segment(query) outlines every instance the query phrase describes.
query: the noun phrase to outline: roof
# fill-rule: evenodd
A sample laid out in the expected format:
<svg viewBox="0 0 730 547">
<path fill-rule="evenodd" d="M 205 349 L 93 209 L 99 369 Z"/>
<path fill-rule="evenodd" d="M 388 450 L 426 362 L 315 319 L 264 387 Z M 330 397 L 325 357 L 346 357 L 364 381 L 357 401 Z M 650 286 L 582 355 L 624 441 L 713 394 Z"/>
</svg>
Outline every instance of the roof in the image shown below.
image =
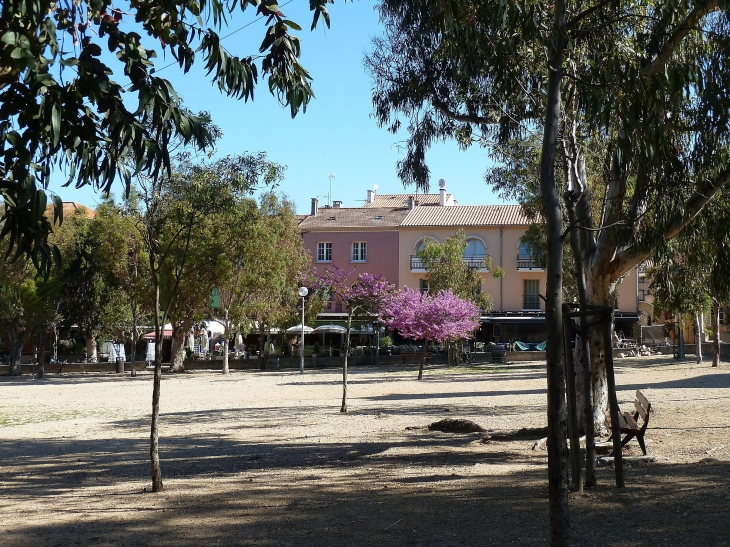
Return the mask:
<svg viewBox="0 0 730 547">
<path fill-rule="evenodd" d="M 439 226 L 447 227 L 509 225 L 520 226 L 526 226 L 534 223 L 525 214 L 520 205 L 480 205 L 474 206 L 430 207 L 414 207 L 400 225 L 406 227 L 416 227 Z"/>
<path fill-rule="evenodd" d="M 63 215 L 64 219 L 70 218 L 77 214 L 83 214 L 90 219 L 94 219 L 96 215 L 96 211 L 93 209 L 72 201 L 64 201 L 62 203 Z M 53 203 L 46 206 L 46 215 L 52 218 L 53 216 Z"/>
<path fill-rule="evenodd" d="M 397 228 L 409 212 L 407 208 L 371 208 L 319 208 L 317 216 L 309 216 L 299 224 L 300 230 L 304 231 L 329 230 L 336 228 L 345 229 L 366 228 L 370 229 L 389 228 Z"/>
<path fill-rule="evenodd" d="M 392 194 L 374 195 L 373 202 L 364 204 L 363 207 L 368 208 L 391 207 L 407 207 L 407 202 L 410 197 L 414 197 L 419 206 L 438 206 L 440 203 L 440 194 L 419 194 L 411 193 L 409 194 Z M 452 198 L 452 194 L 446 193 L 446 203 L 448 204 Z"/>
</svg>

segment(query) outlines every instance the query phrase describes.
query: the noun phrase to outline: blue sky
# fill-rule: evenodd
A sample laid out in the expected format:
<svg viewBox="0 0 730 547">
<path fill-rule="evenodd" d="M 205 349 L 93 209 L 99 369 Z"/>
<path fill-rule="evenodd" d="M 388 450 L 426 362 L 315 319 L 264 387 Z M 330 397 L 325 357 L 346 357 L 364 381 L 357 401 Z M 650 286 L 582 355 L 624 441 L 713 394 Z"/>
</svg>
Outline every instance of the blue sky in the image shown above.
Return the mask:
<svg viewBox="0 0 730 547">
<path fill-rule="evenodd" d="M 378 185 L 378 193 L 399 193 L 405 191 L 396 174 L 396 163 L 402 156 L 399 146 L 407 135 L 393 135 L 378 127 L 372 115 L 371 94 L 372 83 L 364 68 L 363 55 L 371 49 L 371 38 L 381 33 L 374 2 L 337 3 L 330 8 L 332 26 L 328 30 L 321 21 L 316 31 L 310 32 L 311 16 L 305 0 L 295 0 L 281 8 L 288 18 L 301 24 L 302 63 L 312 76 L 315 95 L 306 112 L 292 120 L 288 108 L 283 108 L 269 92 L 265 82 L 260 81 L 252 103 L 226 97 L 206 78 L 200 61 L 186 76 L 175 65 L 158 73 L 171 81 L 190 109 L 210 111 L 214 122 L 224 131 L 217 147 L 217 155 L 266 151 L 270 160 L 287 166 L 286 177 L 279 189 L 294 200 L 300 213 L 308 213 L 312 197 L 319 197 L 320 204 L 327 203 L 330 184 L 329 173 L 337 174 L 332 183 L 332 200 L 342 200 L 345 207 L 359 207 L 366 198 L 366 191 Z M 426 158 L 432 174 L 432 193 L 441 177 L 446 180 L 446 187 L 462 205 L 498 203 L 499 199 L 482 180 L 488 163 L 488 150 L 475 147 L 463 153 L 452 141 L 435 146 Z M 263 21 L 257 21 L 221 42 L 230 52 L 241 55 L 255 55 L 264 33 Z M 49 187 L 66 201 L 76 201 L 92 207 L 102 197 L 89 189 L 60 188 L 63 177 L 59 174 Z M 219 32 L 223 36 L 251 22 L 256 12 L 252 9 L 229 20 L 228 28 Z M 171 56 L 164 57 L 158 47 L 157 67 L 163 67 L 173 61 Z M 111 66 L 116 72 L 118 63 L 111 61 Z M 120 183 L 115 193 L 122 192 Z"/>
</svg>

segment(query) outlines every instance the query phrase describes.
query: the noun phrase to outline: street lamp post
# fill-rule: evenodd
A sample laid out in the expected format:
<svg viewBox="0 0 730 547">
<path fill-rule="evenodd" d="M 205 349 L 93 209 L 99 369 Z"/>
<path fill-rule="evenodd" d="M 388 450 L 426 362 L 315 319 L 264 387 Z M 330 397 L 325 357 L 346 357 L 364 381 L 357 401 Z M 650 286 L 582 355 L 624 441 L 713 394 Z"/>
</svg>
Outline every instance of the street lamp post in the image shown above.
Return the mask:
<svg viewBox="0 0 730 547">
<path fill-rule="evenodd" d="M 301 325 L 300 350 L 300 373 L 304 373 L 304 325 L 305 317 L 304 319 L 305 309 L 305 298 L 308 294 L 308 289 L 305 287 L 300 287 L 298 291 L 299 296 L 302 298 L 302 316 Z"/>
</svg>

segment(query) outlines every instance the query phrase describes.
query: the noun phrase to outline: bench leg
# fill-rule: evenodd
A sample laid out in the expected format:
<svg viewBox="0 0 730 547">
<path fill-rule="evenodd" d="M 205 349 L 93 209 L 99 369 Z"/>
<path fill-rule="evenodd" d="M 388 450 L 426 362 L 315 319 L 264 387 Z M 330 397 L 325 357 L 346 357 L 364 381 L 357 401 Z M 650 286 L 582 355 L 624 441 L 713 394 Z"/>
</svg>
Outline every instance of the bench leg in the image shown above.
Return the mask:
<svg viewBox="0 0 730 547">
<path fill-rule="evenodd" d="M 644 456 L 648 455 L 647 454 L 647 453 L 644 441 L 643 434 L 640 434 L 636 436 L 638 442 L 642 450 Z"/>
</svg>

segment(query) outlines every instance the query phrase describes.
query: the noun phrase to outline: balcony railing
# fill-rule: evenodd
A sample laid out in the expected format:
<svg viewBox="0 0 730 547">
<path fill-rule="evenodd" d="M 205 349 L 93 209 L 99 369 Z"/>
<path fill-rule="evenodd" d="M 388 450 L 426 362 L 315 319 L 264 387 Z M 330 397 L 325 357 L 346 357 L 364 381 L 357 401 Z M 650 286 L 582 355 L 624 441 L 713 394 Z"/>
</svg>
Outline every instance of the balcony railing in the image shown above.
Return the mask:
<svg viewBox="0 0 730 547">
<path fill-rule="evenodd" d="M 536 309 L 534 310 L 540 309 L 540 298 L 538 294 L 523 294 L 523 309 Z"/>
<path fill-rule="evenodd" d="M 466 257 L 461 260 L 471 269 L 480 270 L 487 270 L 488 255 L 483 257 Z M 410 271 L 416 271 L 420 270 L 423 271 L 427 270 L 426 266 L 419 256 L 415 255 L 410 255 Z"/>
<path fill-rule="evenodd" d="M 517 267 L 518 271 L 523 270 L 544 270 L 544 264 L 529 255 L 517 255 Z"/>
</svg>

